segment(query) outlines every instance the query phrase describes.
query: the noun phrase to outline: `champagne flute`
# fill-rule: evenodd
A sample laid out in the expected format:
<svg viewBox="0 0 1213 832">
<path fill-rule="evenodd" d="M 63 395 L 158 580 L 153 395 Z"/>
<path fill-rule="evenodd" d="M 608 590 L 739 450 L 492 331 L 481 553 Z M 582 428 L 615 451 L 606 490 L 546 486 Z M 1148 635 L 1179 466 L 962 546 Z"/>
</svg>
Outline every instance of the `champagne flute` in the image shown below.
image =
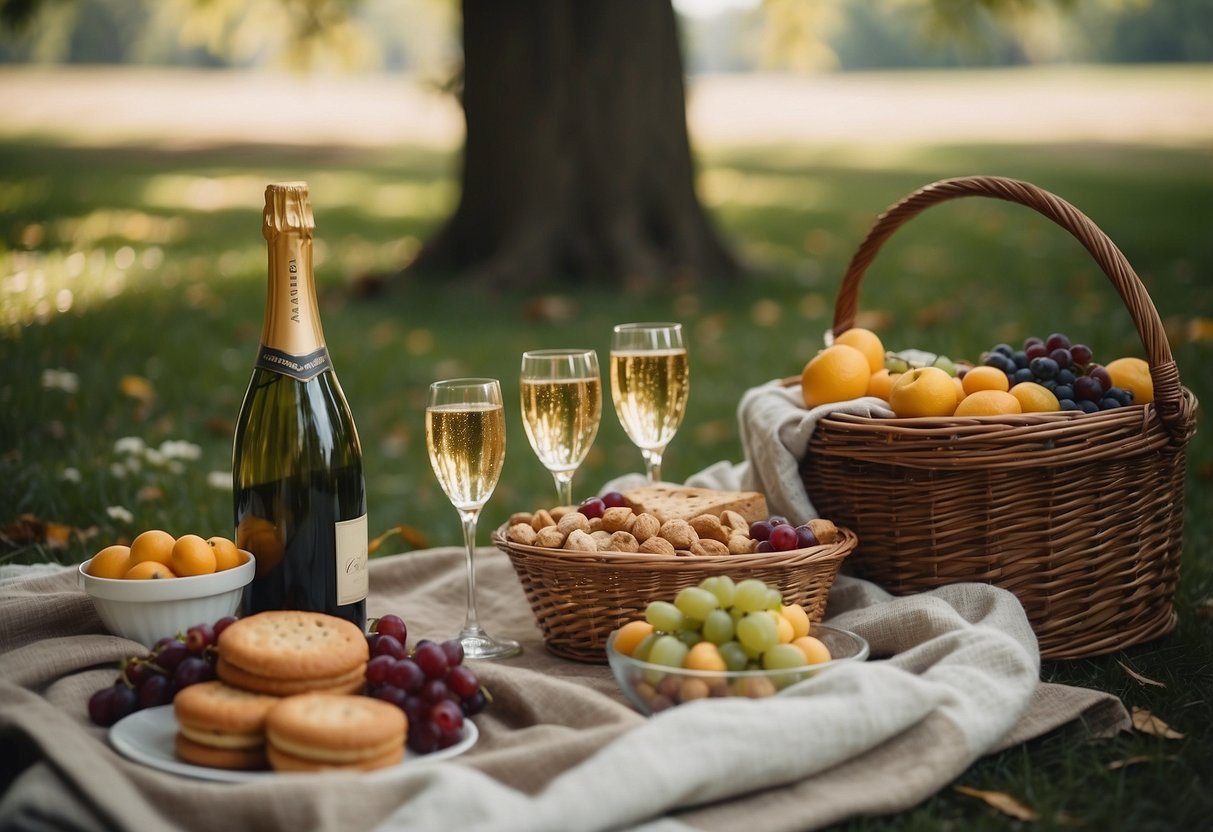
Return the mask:
<svg viewBox="0 0 1213 832">
<path fill-rule="evenodd" d="M 459 514 L 463 528 L 467 573 L 467 603 L 465 623 L 458 636 L 467 657 L 485 659 L 502 658 L 518 654 L 522 649 L 517 641 L 489 636 L 479 624 L 476 607 L 474 562 L 476 527 L 480 512 L 495 488 L 503 465 L 506 439 L 504 412 L 500 384 L 496 379 L 468 378 L 439 381 L 430 385 L 425 421 L 427 447 L 431 463 L 439 483 Z"/>
<path fill-rule="evenodd" d="M 601 381 L 596 351 L 580 349 L 553 349 L 523 352 L 521 367 L 521 407 L 525 431 L 532 447 L 541 462 L 553 475 L 559 505 L 572 505 L 572 479 L 596 438 L 601 415 Z"/>
<path fill-rule="evenodd" d="M 613 332 L 610 356 L 610 371 L 612 398 L 619 421 L 633 443 L 639 447 L 646 465 L 648 480 L 654 482 L 661 480 L 661 466 L 665 449 L 683 420 L 689 394 L 689 370 L 688 353 L 683 341 L 681 324 L 675 323 L 630 323 L 616 325 Z"/>
</svg>

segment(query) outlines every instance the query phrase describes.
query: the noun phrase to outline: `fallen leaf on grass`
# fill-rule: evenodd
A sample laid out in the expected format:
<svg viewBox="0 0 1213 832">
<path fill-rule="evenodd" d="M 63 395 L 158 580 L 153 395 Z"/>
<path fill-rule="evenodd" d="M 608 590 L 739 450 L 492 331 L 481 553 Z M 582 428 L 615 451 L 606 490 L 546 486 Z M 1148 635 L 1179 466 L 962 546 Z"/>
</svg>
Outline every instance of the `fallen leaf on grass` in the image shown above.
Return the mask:
<svg viewBox="0 0 1213 832">
<path fill-rule="evenodd" d="M 1165 755 L 1161 756 L 1147 755 L 1143 754 L 1109 762 L 1106 767 L 1109 771 L 1143 763 L 1170 761 L 1178 759 L 1176 755 Z"/>
<path fill-rule="evenodd" d="M 1157 736 L 1168 739 L 1183 739 L 1185 735 L 1171 728 L 1168 724 L 1145 709 L 1134 706 L 1131 712 L 1131 717 L 1134 728 L 1141 733 Z"/>
<path fill-rule="evenodd" d="M 155 395 L 154 387 L 150 381 L 140 376 L 132 375 L 127 375 L 122 377 L 119 383 L 119 389 L 125 396 L 144 403 L 149 403 L 154 399 Z"/>
<path fill-rule="evenodd" d="M 60 549 L 67 548 L 74 538 L 84 543 L 98 533 L 96 526 L 86 529 L 75 528 L 69 525 L 52 521 L 45 521 L 30 512 L 19 516 L 0 532 L 0 541 L 15 547 L 30 545 L 43 545 L 51 549 Z"/>
<path fill-rule="evenodd" d="M 1031 821 L 1036 821 L 1040 817 L 1036 811 L 1008 793 L 980 790 L 962 786 L 954 786 L 955 791 L 965 795 L 979 799 L 1001 812 L 1009 816 L 1020 820 Z"/>
<path fill-rule="evenodd" d="M 1150 685 L 1165 688 L 1167 684 L 1146 677 L 1138 673 L 1122 662 L 1117 660 L 1118 665 L 1132 678 L 1141 684 L 1146 685 Z"/>
<path fill-rule="evenodd" d="M 397 536 L 416 549 L 428 548 L 428 541 L 424 534 L 412 526 L 401 524 L 390 529 L 368 542 L 368 554 L 373 555 L 383 544 L 387 540 L 393 536 Z"/>
</svg>

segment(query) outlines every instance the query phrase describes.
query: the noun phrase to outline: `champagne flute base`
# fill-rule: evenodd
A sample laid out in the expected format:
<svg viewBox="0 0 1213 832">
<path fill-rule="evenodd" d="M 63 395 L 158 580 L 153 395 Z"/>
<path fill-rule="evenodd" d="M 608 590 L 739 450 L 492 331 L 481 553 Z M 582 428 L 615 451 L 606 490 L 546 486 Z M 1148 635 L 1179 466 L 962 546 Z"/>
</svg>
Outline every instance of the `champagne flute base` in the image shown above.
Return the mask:
<svg viewBox="0 0 1213 832">
<path fill-rule="evenodd" d="M 506 638 L 495 638 L 488 635 L 481 630 L 468 630 L 464 629 L 457 638 L 463 646 L 465 658 L 493 660 L 511 657 L 522 653 L 522 647 L 517 641 Z"/>
</svg>

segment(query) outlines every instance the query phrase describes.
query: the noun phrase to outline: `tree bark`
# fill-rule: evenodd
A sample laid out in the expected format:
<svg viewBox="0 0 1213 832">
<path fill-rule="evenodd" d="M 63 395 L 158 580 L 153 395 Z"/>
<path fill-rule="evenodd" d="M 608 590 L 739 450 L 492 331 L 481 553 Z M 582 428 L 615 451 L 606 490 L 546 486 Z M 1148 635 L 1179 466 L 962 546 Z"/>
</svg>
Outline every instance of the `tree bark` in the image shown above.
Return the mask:
<svg viewBox="0 0 1213 832">
<path fill-rule="evenodd" d="M 739 263 L 718 236 L 697 197 L 686 121 L 683 71 L 674 12 L 668 0 L 463 0 L 464 85 L 463 104 L 467 126 L 460 203 L 441 231 L 424 246 L 408 272 L 466 278 L 491 287 L 509 289 L 570 282 L 635 289 L 671 282 L 684 285 L 737 278 Z"/>
</svg>

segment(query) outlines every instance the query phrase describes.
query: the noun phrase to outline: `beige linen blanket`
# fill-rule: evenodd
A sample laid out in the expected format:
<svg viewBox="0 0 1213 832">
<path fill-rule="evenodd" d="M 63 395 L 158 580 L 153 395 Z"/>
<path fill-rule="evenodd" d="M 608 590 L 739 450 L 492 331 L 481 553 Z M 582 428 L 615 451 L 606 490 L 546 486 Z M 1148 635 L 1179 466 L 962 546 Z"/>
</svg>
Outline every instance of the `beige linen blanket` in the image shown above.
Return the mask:
<svg viewBox="0 0 1213 832">
<path fill-rule="evenodd" d="M 0 829 L 246 830 L 438 830 L 736 829 L 739 825 L 771 831 L 814 829 L 853 815 L 893 813 L 913 806 L 959 777 L 976 758 L 1080 718 L 1098 736 L 1126 726 L 1124 707 L 1110 694 L 1040 683 L 1036 643 L 1014 596 L 986 586 L 960 585 L 918 597 L 892 598 L 868 583 L 842 577 L 829 598 L 830 621 L 864 635 L 873 647 L 870 662 L 831 670 L 771 700 L 704 700 L 646 719 L 628 708 L 606 667 L 569 662 L 549 655 L 506 556 L 485 548 L 480 568 L 482 618 L 489 629 L 521 638 L 525 652 L 515 659 L 475 665 L 495 701 L 477 720 L 480 742 L 455 760 L 407 765 L 386 783 L 351 775 L 291 775 L 249 784 L 221 784 L 169 775 L 123 758 L 108 745 L 106 731 L 87 722 L 86 701 L 92 691 L 113 681 L 117 661 L 138 645 L 106 634 L 70 570 L 7 570 L 0 579 Z M 415 637 L 447 637 L 461 625 L 464 579 L 461 551 L 445 547 L 372 560 L 369 614 L 401 613 Z"/>
</svg>

